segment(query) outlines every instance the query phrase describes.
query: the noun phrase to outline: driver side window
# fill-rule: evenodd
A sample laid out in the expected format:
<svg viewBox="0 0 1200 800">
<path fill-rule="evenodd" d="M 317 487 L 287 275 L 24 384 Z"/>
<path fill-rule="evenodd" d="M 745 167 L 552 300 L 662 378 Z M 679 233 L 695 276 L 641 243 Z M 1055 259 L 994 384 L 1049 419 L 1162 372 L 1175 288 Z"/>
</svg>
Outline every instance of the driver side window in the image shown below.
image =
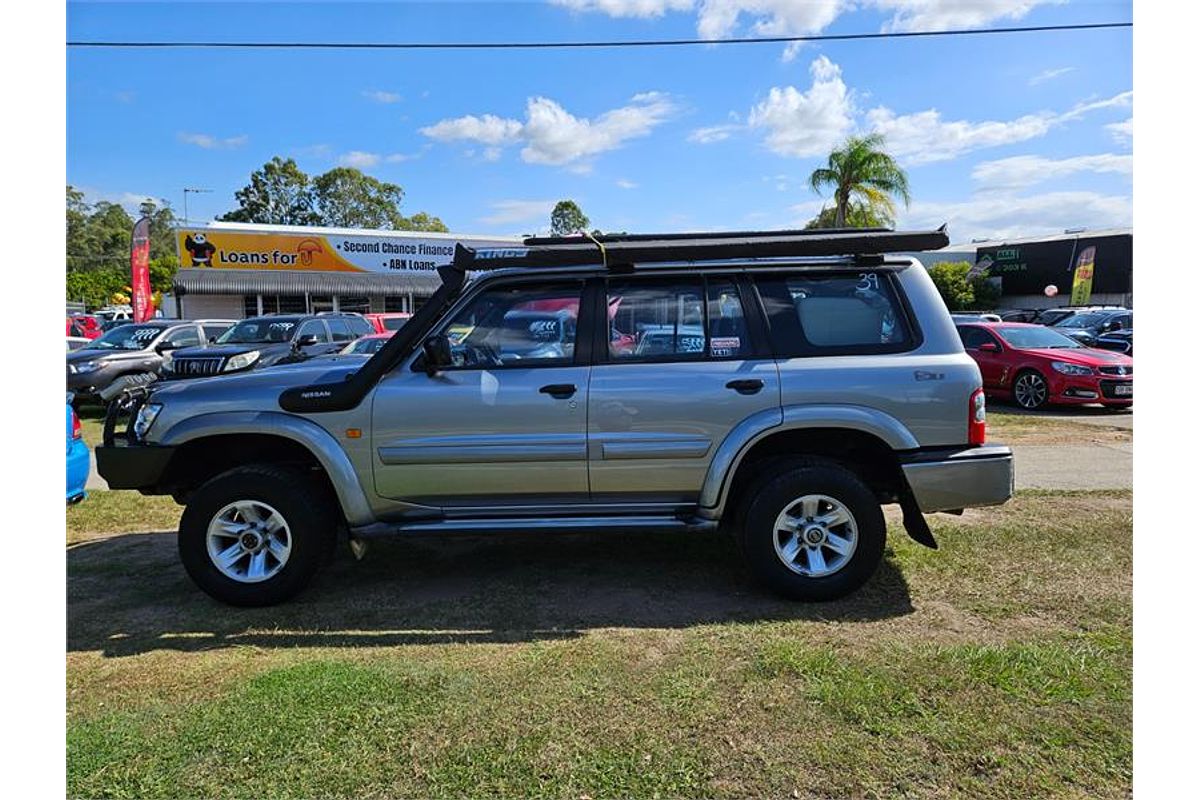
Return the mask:
<svg viewBox="0 0 1200 800">
<path fill-rule="evenodd" d="M 556 285 L 520 286 L 494 289 L 480 294 L 452 319 L 445 331 L 451 346 L 452 369 L 484 369 L 508 366 L 548 366 L 572 363 L 575 353 L 576 333 L 582 286 L 581 282 Z"/>
</svg>

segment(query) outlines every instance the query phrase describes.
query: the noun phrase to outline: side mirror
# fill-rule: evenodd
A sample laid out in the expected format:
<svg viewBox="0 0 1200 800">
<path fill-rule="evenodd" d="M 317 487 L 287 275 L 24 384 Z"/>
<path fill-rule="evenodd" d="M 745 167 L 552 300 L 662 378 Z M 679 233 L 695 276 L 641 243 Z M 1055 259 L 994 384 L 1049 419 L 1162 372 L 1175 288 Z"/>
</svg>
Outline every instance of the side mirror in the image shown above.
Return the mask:
<svg viewBox="0 0 1200 800">
<path fill-rule="evenodd" d="M 425 361 L 425 369 L 427 374 L 432 377 L 444 367 L 452 363 L 451 347 L 448 336 L 438 335 L 427 338 L 423 344 L 423 353 Z"/>
<path fill-rule="evenodd" d="M 999 345 L 993 342 L 986 342 L 979 345 L 978 350 L 982 352 L 999 353 L 1000 349 Z"/>
<path fill-rule="evenodd" d="M 1123 323 L 1119 320 L 1114 320 L 1106 326 L 1105 330 L 1110 331 L 1123 330 Z"/>
<path fill-rule="evenodd" d="M 165 341 L 155 347 L 155 351 L 160 354 L 176 349 L 180 348 L 176 343 Z"/>
<path fill-rule="evenodd" d="M 313 334 L 309 334 L 297 338 L 294 342 L 294 347 L 299 348 L 311 346 L 319 343 L 318 335 Z"/>
</svg>

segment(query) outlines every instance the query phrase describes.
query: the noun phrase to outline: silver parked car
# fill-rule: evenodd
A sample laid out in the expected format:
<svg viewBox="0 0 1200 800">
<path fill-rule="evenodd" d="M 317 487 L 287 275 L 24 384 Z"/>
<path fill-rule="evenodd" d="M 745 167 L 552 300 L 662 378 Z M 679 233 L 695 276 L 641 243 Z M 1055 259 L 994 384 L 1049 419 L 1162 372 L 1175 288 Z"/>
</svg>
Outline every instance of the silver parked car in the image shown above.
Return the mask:
<svg viewBox="0 0 1200 800">
<path fill-rule="evenodd" d="M 99 470 L 111 487 L 172 495 L 185 506 L 178 537 L 183 566 L 202 589 L 228 604 L 265 605 L 289 598 L 311 581 L 341 532 L 359 555 L 371 538 L 431 533 L 624 529 L 727 530 L 736 537 L 753 576 L 787 597 L 817 601 L 846 595 L 867 581 L 882 560 L 886 530 L 881 505 L 899 503 L 909 536 L 935 547 L 923 514 L 1005 502 L 1012 494 L 1011 450 L 986 443 L 981 378 L 928 274 L 914 259 L 883 254 L 943 247 L 948 239 L 943 231 L 796 232 L 531 239 L 523 247 L 473 251 L 459 245 L 453 263 L 439 269 L 442 286 L 399 332 L 366 362 L 325 363 L 132 389 L 113 401 L 130 419 L 125 435 L 111 434 L 97 453 Z"/>
</svg>

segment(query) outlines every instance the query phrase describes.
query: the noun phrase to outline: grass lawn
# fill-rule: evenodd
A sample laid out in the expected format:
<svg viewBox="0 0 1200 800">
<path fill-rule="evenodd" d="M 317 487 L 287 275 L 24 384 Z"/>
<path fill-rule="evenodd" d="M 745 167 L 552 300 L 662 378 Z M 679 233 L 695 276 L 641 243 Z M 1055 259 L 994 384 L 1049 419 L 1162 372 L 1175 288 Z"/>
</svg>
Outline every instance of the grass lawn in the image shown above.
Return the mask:
<svg viewBox="0 0 1200 800">
<path fill-rule="evenodd" d="M 830 604 L 797 605 L 766 596 L 749 584 L 730 543 L 716 536 L 526 536 L 379 543 L 360 564 L 342 557 L 293 603 L 273 609 L 241 610 L 215 604 L 194 588 L 182 572 L 170 533 L 117 533 L 119 514 L 133 514 L 125 528 L 172 530 L 179 511 L 143 498 L 97 492 L 68 514 L 74 545 L 68 547 L 68 794 L 83 797 L 539 796 L 564 798 L 630 796 L 813 797 L 1127 797 L 1131 790 L 1131 498 L 1128 492 L 1024 492 L 1004 507 L 930 518 L 942 549 L 926 551 L 893 527 L 885 563 L 874 580 L 854 597 Z"/>
<path fill-rule="evenodd" d="M 1002 406 L 989 405 L 987 412 L 987 430 L 988 440 L 1009 444 L 1047 445 L 1052 444 L 1099 444 L 1128 443 L 1133 441 L 1133 428 L 1123 428 L 1116 424 L 1104 425 L 1102 417 L 1099 422 L 1086 422 L 1064 419 L 1060 416 L 1042 416 L 1018 411 Z"/>
</svg>

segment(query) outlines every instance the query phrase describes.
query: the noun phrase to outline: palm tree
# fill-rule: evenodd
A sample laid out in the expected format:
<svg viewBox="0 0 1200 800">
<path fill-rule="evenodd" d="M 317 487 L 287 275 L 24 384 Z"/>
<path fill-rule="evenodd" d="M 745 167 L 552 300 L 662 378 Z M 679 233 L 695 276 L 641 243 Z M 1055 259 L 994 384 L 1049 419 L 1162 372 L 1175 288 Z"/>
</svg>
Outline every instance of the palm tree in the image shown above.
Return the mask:
<svg viewBox="0 0 1200 800">
<path fill-rule="evenodd" d="M 878 217 L 893 218 L 895 213 L 894 195 L 900 197 L 907 207 L 911 199 L 906 175 L 892 156 L 883 150 L 884 136 L 874 133 L 863 137 L 852 136 L 840 147 L 831 152 L 826 166 L 813 170 L 809 180 L 811 188 L 819 194 L 827 187 L 833 186 L 835 204 L 834 227 L 845 227 L 852 202 L 857 200 L 876 212 Z"/>
</svg>

